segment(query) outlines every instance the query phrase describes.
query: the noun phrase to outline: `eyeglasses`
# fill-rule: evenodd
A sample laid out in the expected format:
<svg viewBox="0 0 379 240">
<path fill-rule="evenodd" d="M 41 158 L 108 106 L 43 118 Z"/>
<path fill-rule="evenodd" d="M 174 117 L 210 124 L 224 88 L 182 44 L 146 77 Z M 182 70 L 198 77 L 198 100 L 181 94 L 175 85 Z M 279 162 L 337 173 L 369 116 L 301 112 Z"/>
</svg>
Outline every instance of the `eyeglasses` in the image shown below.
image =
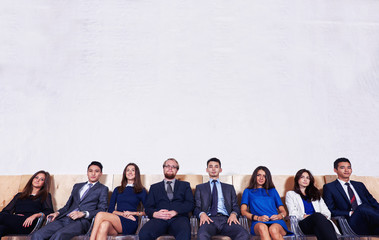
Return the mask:
<svg viewBox="0 0 379 240">
<path fill-rule="evenodd" d="M 168 165 L 164 165 L 163 167 L 167 168 L 178 169 L 178 166 Z"/>
</svg>

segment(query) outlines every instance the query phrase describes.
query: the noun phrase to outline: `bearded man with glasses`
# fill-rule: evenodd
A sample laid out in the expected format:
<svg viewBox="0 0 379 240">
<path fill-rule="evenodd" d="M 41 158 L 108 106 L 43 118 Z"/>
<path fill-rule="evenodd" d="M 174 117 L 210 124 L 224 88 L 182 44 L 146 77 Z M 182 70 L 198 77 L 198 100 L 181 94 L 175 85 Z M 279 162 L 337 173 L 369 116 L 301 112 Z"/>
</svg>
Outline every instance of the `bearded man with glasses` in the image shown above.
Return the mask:
<svg viewBox="0 0 379 240">
<path fill-rule="evenodd" d="M 151 185 L 145 205 L 145 212 L 150 219 L 142 228 L 139 233 L 139 240 L 153 240 L 164 234 L 169 234 L 174 236 L 176 240 L 190 240 L 191 236 L 191 230 L 189 220 L 189 213 L 194 209 L 194 198 L 189 183 L 175 179 L 177 173 L 179 169 L 179 163 L 173 158 L 168 158 L 163 164 L 164 180 L 155 184 Z"/>
</svg>

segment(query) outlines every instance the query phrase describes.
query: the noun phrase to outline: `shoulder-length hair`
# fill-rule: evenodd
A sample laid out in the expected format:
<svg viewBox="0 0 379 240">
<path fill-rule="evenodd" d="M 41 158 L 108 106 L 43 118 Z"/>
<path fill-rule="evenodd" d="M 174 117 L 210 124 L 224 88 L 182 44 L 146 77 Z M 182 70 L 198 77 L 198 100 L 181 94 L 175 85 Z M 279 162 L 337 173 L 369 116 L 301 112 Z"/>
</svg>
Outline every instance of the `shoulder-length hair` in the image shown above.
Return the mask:
<svg viewBox="0 0 379 240">
<path fill-rule="evenodd" d="M 130 166 L 134 166 L 135 170 L 135 175 L 134 184 L 133 182 L 134 187 L 133 188 L 135 193 L 141 193 L 144 188 L 144 186 L 142 184 L 139 167 L 134 163 L 131 163 L 127 164 L 123 171 L 122 181 L 121 182 L 121 186 L 118 187 L 118 192 L 121 193 L 125 190 L 127 183 L 126 172 L 128 167 Z"/>
<path fill-rule="evenodd" d="M 249 185 L 248 188 L 250 189 L 254 189 L 258 188 L 257 178 L 258 172 L 259 170 L 263 170 L 265 173 L 265 182 L 262 187 L 264 190 L 265 188 L 267 195 L 269 189 L 275 188 L 274 183 L 273 183 L 271 174 L 268 168 L 264 166 L 258 166 L 254 171 L 250 179 Z"/>
<path fill-rule="evenodd" d="M 20 199 L 24 199 L 29 197 L 32 193 L 33 189 L 33 187 L 32 183 L 34 179 L 37 175 L 41 173 L 45 175 L 44 185 L 41 188 L 36 195 L 32 197 L 34 199 L 41 198 L 41 202 L 44 202 L 48 196 L 50 187 L 50 174 L 42 169 L 34 174 L 33 175 L 28 181 L 22 192 L 21 191 Z"/>
<path fill-rule="evenodd" d="M 320 200 L 321 196 L 320 192 L 314 185 L 314 178 L 310 171 L 306 169 L 300 169 L 296 174 L 294 180 L 294 191 L 299 194 L 302 198 L 302 199 L 306 199 L 309 202 L 317 200 Z M 310 181 L 309 185 L 306 187 L 305 192 L 306 196 L 301 192 L 299 184 L 299 180 L 304 172 L 308 173 Z"/>
</svg>

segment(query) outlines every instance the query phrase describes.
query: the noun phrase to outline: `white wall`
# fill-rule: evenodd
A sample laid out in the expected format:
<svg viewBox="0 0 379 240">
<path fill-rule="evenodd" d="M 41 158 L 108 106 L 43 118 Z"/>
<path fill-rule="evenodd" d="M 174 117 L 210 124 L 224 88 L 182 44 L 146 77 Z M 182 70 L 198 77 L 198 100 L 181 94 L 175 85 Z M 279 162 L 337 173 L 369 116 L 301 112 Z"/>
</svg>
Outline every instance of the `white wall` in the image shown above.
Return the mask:
<svg viewBox="0 0 379 240">
<path fill-rule="evenodd" d="M 2 0 L 0 7 L 0 174 L 23 174 L 45 169 L 55 174 L 84 173 L 90 160 L 100 160 L 104 165 L 104 173 L 120 173 L 127 162 L 136 162 L 144 173 L 161 173 L 161 163 L 168 157 L 176 157 L 181 165 L 180 173 L 205 174 L 205 161 L 214 155 L 222 160 L 224 173 L 251 173 L 257 165 L 267 165 L 274 174 L 293 174 L 300 168 L 309 168 L 316 174 L 333 174 L 332 163 L 337 157 L 345 156 L 352 159 L 354 174 L 378 176 L 379 162 L 379 0 L 321 0 L 317 1 L 249 0 L 201 0 L 124 0 L 114 1 L 78 0 L 56 1 Z"/>
</svg>

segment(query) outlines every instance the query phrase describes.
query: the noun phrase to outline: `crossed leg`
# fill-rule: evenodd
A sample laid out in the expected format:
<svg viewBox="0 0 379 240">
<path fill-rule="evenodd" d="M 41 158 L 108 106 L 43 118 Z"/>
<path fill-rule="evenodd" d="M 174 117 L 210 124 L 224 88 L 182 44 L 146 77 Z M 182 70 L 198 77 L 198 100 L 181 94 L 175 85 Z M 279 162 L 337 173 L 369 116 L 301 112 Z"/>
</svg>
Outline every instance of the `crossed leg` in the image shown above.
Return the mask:
<svg viewBox="0 0 379 240">
<path fill-rule="evenodd" d="M 106 240 L 108 235 L 112 235 L 113 236 L 119 234 L 117 233 L 122 233 L 122 227 L 121 222 L 119 216 L 116 215 L 111 213 L 104 212 L 100 212 L 96 215 L 94 225 L 91 234 L 90 240 Z"/>
</svg>

